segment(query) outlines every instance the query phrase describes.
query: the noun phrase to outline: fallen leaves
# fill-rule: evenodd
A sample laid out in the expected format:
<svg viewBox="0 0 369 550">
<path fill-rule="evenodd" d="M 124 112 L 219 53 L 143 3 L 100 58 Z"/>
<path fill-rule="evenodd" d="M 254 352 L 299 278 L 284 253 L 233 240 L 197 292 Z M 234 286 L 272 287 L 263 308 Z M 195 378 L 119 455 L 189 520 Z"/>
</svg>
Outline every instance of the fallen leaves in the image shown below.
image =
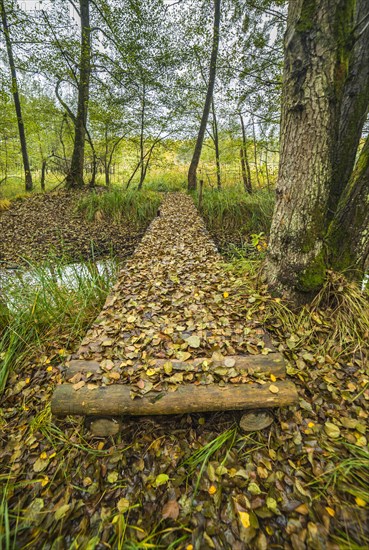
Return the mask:
<svg viewBox="0 0 369 550">
<path fill-rule="evenodd" d="M 179 515 L 180 509 L 178 502 L 175 500 L 169 500 L 163 507 L 162 511 L 162 515 L 163 519 L 171 519 L 175 520 L 177 519 Z"/>
<path fill-rule="evenodd" d="M 327 313 L 323 311 L 308 320 L 303 317 L 297 329 L 288 331 L 277 315 L 269 323 L 279 325 L 279 347 L 288 359 L 289 371 L 298 385 L 301 399 L 296 407 L 279 409 L 266 433 L 238 433 L 213 454 L 206 463 L 204 456 L 189 476 L 183 462 L 199 449 L 206 451 L 213 440 L 240 418 L 240 413 L 162 418 L 124 419 L 124 432 L 104 440 L 87 439 L 81 421 L 67 419 L 57 424 L 41 415 L 51 397 L 52 385 L 61 379 L 55 358 L 53 376 L 47 373 L 46 356 L 33 366 L 24 365 L 18 377 L 11 378 L 0 419 L 2 429 L 1 466 L 5 476 L 0 480 L 2 493 L 8 493 L 11 528 L 21 527 L 17 534 L 19 546 L 29 544 L 32 531 L 34 547 L 53 546 L 56 532 L 74 539 L 79 546 L 116 544 L 117 536 L 124 531 L 128 540 L 169 546 L 182 536 L 182 547 L 190 549 L 194 546 L 234 548 L 248 547 L 263 550 L 277 545 L 297 549 L 322 547 L 332 544 L 333 537 L 345 533 L 344 545 L 366 547 L 368 538 L 367 466 L 368 462 L 367 433 L 369 400 L 366 350 L 346 355 L 341 350 L 332 351 L 338 343 L 326 343 Z M 188 274 L 184 269 L 190 257 L 191 244 L 178 237 L 167 265 L 162 261 L 168 249 L 160 249 L 154 263 L 148 253 L 150 238 L 148 234 L 147 246 L 141 249 L 137 269 L 128 262 L 126 280 L 123 276 L 118 284 L 119 291 L 107 302 L 104 314 L 91 330 L 79 352 L 87 357 L 99 357 L 99 374 L 86 373 L 72 381 L 98 388 L 101 384 L 126 383 L 137 386 L 137 394 L 155 388 L 158 395 L 165 384 L 206 383 L 210 373 L 215 383 L 240 377 L 240 372 L 230 358 L 237 354 L 262 354 L 271 347 L 267 341 L 262 348 L 262 331 L 257 315 L 246 321 L 251 307 L 260 307 L 262 290 L 246 292 L 244 282 L 221 270 L 216 254 L 209 262 L 209 270 L 200 248 Z M 155 530 L 161 521 L 167 537 L 163 542 Z M 191 347 L 186 340 L 197 335 L 201 347 Z M 260 377 L 260 384 L 274 385 L 273 377 Z M 305 344 L 307 330 L 314 330 L 309 343 Z M 202 475 L 194 498 L 196 484 L 203 464 Z M 120 374 L 119 381 L 108 376 L 115 372 Z M 64 540 L 56 540 L 60 547 L 69 543 Z M 165 247 L 174 245 L 169 237 Z M 56 351 L 67 345 L 59 342 Z M 100 346 L 107 339 L 112 345 Z M 230 295 L 224 300 L 224 288 Z"/>
</svg>

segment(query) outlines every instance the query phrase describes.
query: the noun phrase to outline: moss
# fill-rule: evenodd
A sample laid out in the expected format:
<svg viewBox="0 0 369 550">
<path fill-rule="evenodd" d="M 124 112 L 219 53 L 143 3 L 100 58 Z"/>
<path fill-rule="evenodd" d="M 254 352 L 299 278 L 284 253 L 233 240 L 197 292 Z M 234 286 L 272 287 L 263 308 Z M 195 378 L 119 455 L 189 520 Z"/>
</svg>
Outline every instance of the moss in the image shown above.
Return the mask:
<svg viewBox="0 0 369 550">
<path fill-rule="evenodd" d="M 335 35 L 338 46 L 337 59 L 337 63 L 335 73 L 335 83 L 336 93 L 340 94 L 343 90 L 343 86 L 349 73 L 350 59 L 353 45 L 351 42 L 352 36 L 352 32 L 354 25 L 354 18 L 356 7 L 356 0 L 347 0 L 343 9 L 338 10 L 335 28 Z"/>
<path fill-rule="evenodd" d="M 326 273 L 326 268 L 323 251 L 313 260 L 310 266 L 306 269 L 299 275 L 298 284 L 298 289 L 304 292 L 312 292 L 318 290 L 322 285 L 325 279 Z"/>
<path fill-rule="evenodd" d="M 314 18 L 316 7 L 316 0 L 305 0 L 302 7 L 300 17 L 296 25 L 296 30 L 299 32 L 308 32 L 313 29 L 314 23 Z"/>
</svg>

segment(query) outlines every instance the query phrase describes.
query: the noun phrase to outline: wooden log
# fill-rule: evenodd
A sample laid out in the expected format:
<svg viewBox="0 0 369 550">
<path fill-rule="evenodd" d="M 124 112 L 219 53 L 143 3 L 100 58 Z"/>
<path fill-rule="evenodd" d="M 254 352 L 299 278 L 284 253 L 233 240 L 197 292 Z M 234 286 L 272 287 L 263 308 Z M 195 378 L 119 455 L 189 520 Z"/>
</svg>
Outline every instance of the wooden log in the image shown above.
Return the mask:
<svg viewBox="0 0 369 550">
<path fill-rule="evenodd" d="M 210 365 L 209 370 L 216 367 L 233 368 L 237 370 L 246 371 L 252 375 L 265 374 L 272 374 L 278 379 L 283 379 L 286 375 L 285 361 L 283 357 L 280 353 L 270 353 L 267 355 L 249 355 L 243 356 L 239 355 L 226 357 L 222 360 L 212 361 L 208 357 L 197 358 L 191 361 L 183 361 L 163 359 L 157 359 L 154 364 L 149 363 L 152 368 L 161 367 L 169 361 L 172 365 L 174 371 L 189 371 L 201 368 L 202 363 L 206 360 Z M 90 360 L 71 360 L 66 375 L 68 380 L 78 373 L 84 374 L 89 372 L 96 373 L 101 373 L 103 370 L 98 362 Z M 143 364 L 137 363 L 133 367 L 137 369 L 143 368 Z M 120 371 L 119 362 L 111 371 Z M 227 367 L 227 363 L 232 365 L 232 367 Z"/>
<path fill-rule="evenodd" d="M 299 399 L 294 383 L 287 381 L 279 381 L 271 385 L 267 383 L 262 385 L 253 383 L 240 385 L 228 384 L 224 386 L 220 386 L 213 384 L 208 386 L 191 384 L 179 386 L 175 392 L 149 392 L 141 397 L 132 399 L 130 395 L 130 386 L 117 384 L 90 389 L 83 387 L 76 391 L 71 383 L 57 386 L 51 402 L 51 409 L 53 414 L 58 416 L 73 415 L 100 416 L 147 415 L 160 415 L 181 414 L 195 412 L 249 409 L 278 407 L 294 404 Z"/>
</svg>

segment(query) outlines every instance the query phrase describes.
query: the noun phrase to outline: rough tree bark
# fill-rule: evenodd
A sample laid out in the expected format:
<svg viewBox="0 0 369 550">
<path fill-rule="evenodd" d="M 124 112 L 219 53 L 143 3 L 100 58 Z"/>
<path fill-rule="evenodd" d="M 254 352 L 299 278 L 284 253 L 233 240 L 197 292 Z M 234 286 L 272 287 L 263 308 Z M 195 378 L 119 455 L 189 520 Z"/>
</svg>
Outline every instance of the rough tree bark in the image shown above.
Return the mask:
<svg viewBox="0 0 369 550">
<path fill-rule="evenodd" d="M 83 177 L 85 142 L 89 95 L 89 85 L 91 69 L 91 35 L 89 5 L 89 0 L 80 0 L 81 34 L 81 44 L 79 74 L 77 114 L 74 121 L 74 129 L 75 133 L 74 140 L 74 145 L 70 169 L 66 179 L 66 185 L 70 188 L 80 187 L 84 185 Z"/>
<path fill-rule="evenodd" d="M 13 53 L 12 45 L 4 0 L 0 0 L 0 5 L 2 24 L 4 33 L 9 64 L 11 72 L 12 86 L 12 91 L 15 108 L 17 119 L 18 128 L 25 178 L 25 190 L 30 192 L 33 188 L 33 185 L 28 153 L 25 131 L 19 94 L 17 75 Z"/>
<path fill-rule="evenodd" d="M 349 183 L 342 194 L 335 217 L 330 225 L 327 237 L 329 260 L 329 266 L 338 271 L 344 271 L 349 278 L 362 279 L 365 272 L 369 267 L 369 147 L 369 137 L 367 137 L 356 166 Z"/>
<path fill-rule="evenodd" d="M 214 16 L 213 37 L 208 86 L 204 107 L 194 151 L 188 174 L 188 190 L 195 190 L 197 183 L 196 175 L 199 162 L 208 119 L 212 100 L 216 74 L 216 67 L 219 44 L 220 16 L 221 8 L 221 0 L 214 0 Z"/>
<path fill-rule="evenodd" d="M 369 102 L 369 27 L 368 22 L 369 8 L 367 0 L 357 0 L 353 31 L 349 39 L 348 47 L 351 47 L 348 64 L 347 78 L 343 90 L 340 112 L 340 122 L 338 130 L 338 140 L 335 153 L 330 197 L 328 207 L 328 218 L 332 219 L 336 210 L 341 195 L 349 181 L 353 170 L 364 123 L 367 115 Z"/>
<path fill-rule="evenodd" d="M 265 269 L 271 288 L 299 302 L 304 301 L 321 286 L 325 276 L 326 266 L 325 240 L 328 227 L 328 208 L 334 172 L 334 164 L 340 125 L 341 106 L 348 75 L 350 57 L 352 53 L 352 34 L 355 24 L 355 2 L 344 0 L 298 0 L 290 2 L 285 40 L 285 58 L 282 106 L 280 168 L 276 192 L 277 198 L 272 224 L 268 254 Z"/>
</svg>

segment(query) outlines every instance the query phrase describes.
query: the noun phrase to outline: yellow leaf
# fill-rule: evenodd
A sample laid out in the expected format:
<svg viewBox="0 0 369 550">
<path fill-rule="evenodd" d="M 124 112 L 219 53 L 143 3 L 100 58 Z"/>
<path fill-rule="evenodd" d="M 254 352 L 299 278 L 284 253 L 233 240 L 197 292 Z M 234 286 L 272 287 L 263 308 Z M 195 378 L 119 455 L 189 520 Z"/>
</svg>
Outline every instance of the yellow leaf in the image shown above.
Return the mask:
<svg viewBox="0 0 369 550">
<path fill-rule="evenodd" d="M 275 375 L 271 374 L 270 377 L 270 378 L 272 382 L 276 382 L 276 380 L 277 380 Z"/>
<path fill-rule="evenodd" d="M 169 361 L 167 362 L 163 365 L 163 366 L 165 373 L 169 375 L 172 371 L 173 370 L 173 366 L 171 362 Z"/>
<path fill-rule="evenodd" d="M 49 483 L 49 479 L 48 476 L 46 476 L 42 479 L 41 484 L 41 486 L 44 487 Z"/>
<path fill-rule="evenodd" d="M 325 507 L 326 510 L 328 514 L 332 517 L 336 516 L 335 515 L 335 510 L 330 507 L 326 506 L 328 507 Z"/>
<path fill-rule="evenodd" d="M 246 529 L 250 527 L 250 517 L 248 513 L 243 511 L 239 511 L 239 515 L 242 526 Z"/>
<path fill-rule="evenodd" d="M 123 498 L 120 499 L 117 504 L 117 508 L 120 513 L 124 513 L 128 510 L 130 505 L 129 500 L 123 497 Z"/>
<path fill-rule="evenodd" d="M 355 501 L 358 506 L 361 507 L 365 507 L 367 504 L 367 502 L 363 499 L 359 497 L 355 497 Z"/>
<path fill-rule="evenodd" d="M 104 448 L 105 444 L 105 442 L 101 441 L 100 443 L 99 441 L 97 448 L 98 450 L 102 450 Z"/>
<path fill-rule="evenodd" d="M 210 495 L 214 495 L 215 494 L 217 490 L 216 486 L 212 485 L 211 485 L 208 490 L 208 492 Z"/>
<path fill-rule="evenodd" d="M 155 486 L 158 487 L 167 483 L 169 479 L 169 476 L 166 474 L 162 473 L 157 476 L 154 483 Z"/>
<path fill-rule="evenodd" d="M 149 376 L 154 376 L 156 374 L 156 370 L 152 368 L 148 368 L 150 369 L 147 369 L 146 374 Z"/>
<path fill-rule="evenodd" d="M 49 459 L 54 458 L 56 456 L 56 452 L 53 452 L 53 453 L 49 455 Z"/>
</svg>

